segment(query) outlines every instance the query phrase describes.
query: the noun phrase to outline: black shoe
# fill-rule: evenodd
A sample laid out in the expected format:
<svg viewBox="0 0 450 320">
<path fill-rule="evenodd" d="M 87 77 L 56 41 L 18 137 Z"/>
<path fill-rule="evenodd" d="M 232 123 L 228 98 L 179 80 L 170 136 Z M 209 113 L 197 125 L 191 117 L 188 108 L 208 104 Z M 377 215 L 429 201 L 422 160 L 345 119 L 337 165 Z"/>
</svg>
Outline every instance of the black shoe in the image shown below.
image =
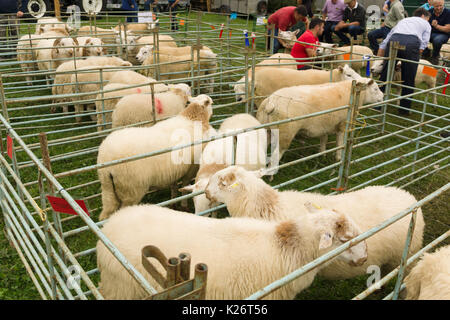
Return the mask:
<svg viewBox="0 0 450 320">
<path fill-rule="evenodd" d="M 449 131 L 445 131 L 441 133 L 440 132 L 440 136 L 444 138 L 448 138 L 450 136 L 450 132 Z"/>
</svg>

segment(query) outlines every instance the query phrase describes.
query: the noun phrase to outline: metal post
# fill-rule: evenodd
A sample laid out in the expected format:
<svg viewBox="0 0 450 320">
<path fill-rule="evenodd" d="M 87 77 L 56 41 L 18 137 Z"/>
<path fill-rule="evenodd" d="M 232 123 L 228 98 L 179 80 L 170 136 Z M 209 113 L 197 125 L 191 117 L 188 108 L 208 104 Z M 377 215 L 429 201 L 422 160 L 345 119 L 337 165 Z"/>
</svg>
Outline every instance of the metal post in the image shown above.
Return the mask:
<svg viewBox="0 0 450 320">
<path fill-rule="evenodd" d="M 9 122 L 9 114 L 8 114 L 6 98 L 4 89 L 3 80 L 3 75 L 0 71 L 0 102 L 2 106 L 2 111 L 5 119 Z M 17 164 L 16 151 L 15 153 L 14 141 L 13 137 L 9 137 L 13 140 L 12 147 L 12 162 L 14 170 L 17 176 L 20 178 L 20 172 Z M 19 187 L 17 185 L 17 191 L 19 195 L 22 200 L 24 199 L 23 194 Z M 6 131 L 6 140 L 9 135 L 7 129 Z"/>
<path fill-rule="evenodd" d="M 387 83 L 385 87 L 385 100 L 388 100 L 390 95 L 391 86 L 395 69 L 396 60 L 398 50 L 401 49 L 399 42 L 395 41 L 397 42 L 391 42 L 389 46 L 390 46 L 388 65 L 387 80 L 386 78 Z M 382 107 L 382 123 L 381 134 L 384 134 L 386 118 L 387 106 L 385 103 Z M 402 48 L 406 48 L 403 45 Z"/>
<path fill-rule="evenodd" d="M 56 279 L 54 265 L 53 261 L 52 248 L 50 238 L 49 225 L 47 215 L 42 211 L 40 215 L 43 223 L 47 258 L 47 263 L 49 268 L 50 278 L 51 279 L 52 297 L 51 297 L 54 301 L 57 297 L 56 284 Z M 41 197 L 41 208 L 45 208 L 46 206 L 44 182 L 43 181 L 42 173 L 40 170 L 38 176 L 39 185 L 39 189 Z"/>
<path fill-rule="evenodd" d="M 361 103 L 360 95 L 362 91 L 366 85 L 359 83 L 357 85 L 356 80 L 352 80 L 352 85 L 350 97 L 349 108 L 347 116 L 346 126 L 343 140 L 344 148 L 341 152 L 341 162 L 339 170 L 339 176 L 337 186 L 337 191 L 343 191 L 347 189 L 349 172 L 352 152 L 352 148 L 354 140 L 354 131 L 356 118 L 358 113 L 358 109 Z"/>
<path fill-rule="evenodd" d="M 393 300 L 397 300 L 400 290 L 404 276 L 406 264 L 413 234 L 415 227 L 417 216 L 417 209 L 412 212 L 412 216 L 411 218 L 407 236 L 401 262 L 400 264 L 400 268 L 398 273 L 397 280 L 394 291 Z"/>
<path fill-rule="evenodd" d="M 39 139 L 43 163 L 49 172 L 53 174 L 52 170 L 50 157 L 49 153 L 47 136 L 45 132 L 41 132 L 39 135 Z M 56 230 L 62 239 L 64 240 L 63 234 L 63 230 L 59 214 L 54 211 L 53 212 L 53 219 L 55 227 Z M 55 194 L 54 188 L 51 182 L 49 181 L 48 180 L 48 184 L 49 194 L 50 194 L 54 196 Z M 64 261 L 64 255 L 60 252 L 63 257 Z"/>
</svg>

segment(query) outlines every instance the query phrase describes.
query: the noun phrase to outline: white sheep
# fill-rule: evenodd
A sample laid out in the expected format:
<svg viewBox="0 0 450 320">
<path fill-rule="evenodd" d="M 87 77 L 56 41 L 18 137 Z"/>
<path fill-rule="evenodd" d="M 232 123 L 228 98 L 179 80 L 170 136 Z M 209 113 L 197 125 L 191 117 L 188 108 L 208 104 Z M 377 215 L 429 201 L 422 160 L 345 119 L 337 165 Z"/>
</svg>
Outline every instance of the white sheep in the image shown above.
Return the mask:
<svg viewBox="0 0 450 320">
<path fill-rule="evenodd" d="M 97 118 L 98 127 L 96 128 L 100 131 L 111 127 L 110 124 L 105 125 L 104 123 L 111 123 L 111 118 L 112 112 L 105 112 L 104 114 L 100 114 L 101 112 L 114 110 L 117 103 L 121 98 L 127 95 L 141 93 L 151 93 L 151 88 L 149 84 L 134 88 L 130 88 L 130 85 L 135 84 L 145 84 L 153 82 L 156 82 L 156 80 L 144 77 L 146 79 L 141 83 L 133 83 L 127 84 L 114 82 L 120 80 L 115 76 L 120 73 L 116 71 L 107 84 L 103 88 L 104 93 L 100 93 L 98 94 L 95 102 L 96 110 L 99 115 Z M 169 87 L 170 86 L 160 83 L 154 85 L 154 93 L 164 92 L 168 91 Z M 107 93 L 110 90 L 115 90 Z"/>
<path fill-rule="evenodd" d="M 157 120 L 164 119 L 179 114 L 185 107 L 190 95 L 190 87 L 184 83 L 180 85 L 170 85 L 169 92 L 158 93 L 154 95 L 155 105 L 153 111 L 153 102 L 151 94 L 136 94 L 126 95 L 118 101 L 111 116 L 112 124 L 112 128 L 130 125 L 146 121 L 150 121 L 151 122 L 139 125 L 147 127 L 154 125 L 153 120 L 159 121 Z M 154 114 L 156 118 L 152 118 Z"/>
<path fill-rule="evenodd" d="M 127 36 L 117 37 L 116 39 L 116 43 L 121 46 L 126 53 L 127 59 L 136 64 L 137 64 L 136 56 L 140 49 L 146 45 L 153 45 L 154 40 L 154 36 L 138 36 L 127 33 Z M 176 43 L 171 35 L 158 34 L 158 39 L 159 47 L 177 47 Z"/>
<path fill-rule="evenodd" d="M 317 47 L 317 54 L 318 56 L 322 55 L 339 54 L 333 58 L 336 60 L 345 60 L 345 55 L 351 53 L 349 60 L 355 60 L 355 59 L 359 60 L 364 58 L 364 56 L 369 57 L 373 56 L 373 52 L 369 47 L 358 45 L 349 46 L 341 47 L 337 47 L 337 44 L 319 43 L 320 47 Z M 363 61 L 359 61 L 357 62 L 351 62 L 350 65 L 357 73 L 360 69 L 367 66 L 367 62 Z M 346 63 L 339 63 L 337 65 L 343 65 Z"/>
<path fill-rule="evenodd" d="M 77 42 L 78 40 L 79 46 L 77 56 L 85 57 L 90 56 L 100 56 L 106 54 L 106 48 L 103 47 L 104 43 L 101 39 L 97 38 L 89 37 L 77 37 Z"/>
<path fill-rule="evenodd" d="M 255 70 L 255 82 L 254 95 L 263 97 L 268 96 L 279 89 L 294 86 L 320 84 L 330 82 L 330 71 L 312 69 L 299 71 L 294 69 L 266 67 Z M 331 81 L 334 82 L 345 80 L 355 79 L 356 80 L 361 79 L 361 76 L 348 66 L 346 65 L 333 69 Z M 242 101 L 245 97 L 245 83 L 237 83 L 234 87 L 237 101 Z M 258 108 L 264 99 L 264 98 L 255 98 L 254 103 Z M 249 76 L 248 94 L 249 98 L 251 95 L 251 81 Z M 244 78 L 239 81 L 245 81 Z"/>
<path fill-rule="evenodd" d="M 140 33 L 138 32 L 144 33 L 149 30 L 150 30 L 154 29 L 159 22 L 159 19 L 156 20 L 152 22 L 142 23 L 131 23 L 124 25 L 119 25 L 113 28 L 114 31 L 120 31 L 124 32 L 126 29 L 128 33 L 129 32 Z"/>
<path fill-rule="evenodd" d="M 217 67 L 216 54 L 210 51 L 204 50 L 200 50 L 200 65 L 198 67 L 197 51 L 194 51 L 194 59 L 192 60 L 192 54 L 178 56 L 162 54 L 158 56 L 160 65 L 158 66 L 159 70 L 160 78 L 162 80 L 179 79 L 191 77 L 192 64 L 194 68 L 194 76 L 214 73 Z M 149 65 L 149 68 L 144 70 L 145 74 L 154 78 L 156 78 L 157 69 L 153 54 L 149 55 L 143 63 L 144 66 Z M 215 79 L 209 78 L 208 81 L 204 80 L 199 80 L 210 84 Z M 213 89 L 210 85 L 206 90 L 212 93 Z M 197 87 L 198 80 L 194 80 L 194 86 Z M 198 75 L 198 69 L 200 67 L 200 71 Z"/>
<path fill-rule="evenodd" d="M 77 104 L 77 101 L 82 100 L 94 100 L 103 86 L 118 72 L 123 71 L 116 68 L 118 67 L 105 65 L 106 66 L 91 66 L 79 68 L 77 73 L 72 74 L 71 79 L 71 93 L 87 93 L 92 92 L 92 95 L 87 95 L 72 97 L 72 100 L 75 105 L 75 114 L 81 114 L 84 109 L 92 111 L 95 109 L 95 102 Z M 96 115 L 91 115 L 91 119 L 95 121 L 97 119 Z M 81 117 L 79 116 L 75 118 L 77 122 L 81 122 Z"/>
<path fill-rule="evenodd" d="M 52 29 L 58 29 L 65 30 L 68 36 L 68 34 L 70 30 L 70 27 L 66 24 L 61 22 L 61 21 L 54 17 L 45 17 L 37 20 L 36 26 L 36 30 L 35 34 L 38 35 L 45 33 Z"/>
<path fill-rule="evenodd" d="M 446 246 L 438 249 L 433 253 L 424 253 L 420 260 L 412 269 L 404 281 L 406 288 L 406 300 L 450 300 L 450 246 Z"/>
<path fill-rule="evenodd" d="M 234 146 L 234 137 L 229 137 L 212 141 L 207 144 L 204 149 L 200 161 L 200 167 L 195 180 L 195 184 L 182 188 L 181 191 L 195 192 L 202 191 L 205 189 L 210 177 L 216 172 L 233 164 L 233 152 L 235 152 L 235 160 L 234 164 L 241 166 L 248 170 L 257 170 L 266 167 L 267 147 L 267 135 L 265 129 L 259 129 L 250 132 L 242 133 L 236 136 L 236 146 Z M 234 131 L 261 125 L 259 121 L 252 116 L 244 113 L 231 116 L 222 123 L 217 134 L 225 134 Z M 193 198 L 196 214 L 211 208 L 211 203 L 203 193 Z"/>
<path fill-rule="evenodd" d="M 86 36 L 100 38 L 104 43 L 109 45 L 116 44 L 116 34 L 114 30 L 101 28 L 100 27 L 92 26 L 86 25 L 88 26 L 83 26 L 78 29 L 77 35 L 80 36 Z M 111 50 L 109 51 L 113 51 L 115 50 Z"/>
<path fill-rule="evenodd" d="M 65 102 L 73 100 L 70 98 L 61 98 L 57 95 L 68 94 L 72 93 L 72 82 L 71 84 L 72 75 L 76 72 L 74 71 L 84 67 L 93 66 L 103 66 L 107 65 L 124 67 L 133 65 L 129 62 L 121 59 L 117 57 L 107 57 L 99 56 L 97 57 L 90 57 L 86 59 L 77 59 L 74 61 L 68 61 L 61 64 L 56 70 L 56 72 L 53 86 L 52 87 L 52 93 L 54 97 L 55 95 L 54 102 L 55 103 Z M 68 112 L 68 107 L 66 104 L 63 108 L 64 112 Z"/>
<path fill-rule="evenodd" d="M 33 34 L 31 35 L 25 35 L 21 37 L 18 41 L 17 48 L 17 60 L 22 63 L 20 64 L 22 71 L 26 73 L 25 75 L 27 83 L 30 85 L 32 84 L 32 78 L 30 74 L 33 71 L 37 70 L 36 53 L 35 49 L 39 41 L 40 37 L 41 36 Z M 28 60 L 28 63 L 24 62 Z"/>
<path fill-rule="evenodd" d="M 177 47 L 166 47 L 162 46 L 158 49 L 160 54 L 179 55 L 186 55 L 191 54 L 192 48 L 191 46 Z M 153 50 L 154 46 L 152 45 L 146 45 L 142 47 L 141 47 L 137 55 L 136 54 L 136 59 L 142 64 L 147 58 L 149 55 L 153 54 Z M 212 52 L 212 50 L 205 46 L 201 46 L 203 47 L 199 50 L 206 50 Z"/>
<path fill-rule="evenodd" d="M 432 88 L 436 87 L 436 77 L 423 73 L 424 65 L 419 64 L 417 70 L 415 78 L 415 86 L 418 87 L 421 83 L 425 83 L 428 88 Z M 383 68 L 384 60 L 374 60 L 371 66 L 371 73 L 375 76 L 380 75 Z M 394 75 L 393 80 L 398 82 L 402 81 L 401 78 L 401 61 L 396 63 Z M 421 58 L 419 62 L 427 65 L 427 67 L 431 67 L 431 63 Z M 433 103 L 437 105 L 437 95 L 433 93 Z M 397 86 L 397 95 L 399 95 L 402 87 Z M 397 105 L 399 102 L 397 99 Z M 384 63 L 388 63 L 387 61 Z"/>
<path fill-rule="evenodd" d="M 62 38 L 60 37 L 56 39 L 40 39 L 36 47 L 36 56 L 38 69 L 42 71 L 53 71 L 60 65 L 65 62 L 65 60 L 73 57 L 75 48 L 78 44 L 76 38 Z M 53 79 L 55 75 L 49 75 Z M 42 36 L 47 34 L 41 34 Z"/>
<path fill-rule="evenodd" d="M 345 81 L 315 85 L 311 85 L 295 86 L 281 89 L 276 91 L 263 101 L 258 110 L 257 115 L 257 119 L 262 123 L 269 123 L 327 110 L 347 105 L 349 105 L 352 85 L 352 80 L 345 80 Z M 295 121 L 279 125 L 275 125 L 270 128 L 275 129 L 279 129 L 279 159 L 281 159 L 284 153 L 289 147 L 296 134 L 301 130 L 303 134 L 309 137 L 320 137 L 320 152 L 325 151 L 328 137 L 328 134 L 336 133 L 336 143 L 338 147 L 343 146 L 343 141 L 348 110 L 342 108 L 341 110 Z M 366 78 L 362 78 L 356 82 L 368 84 L 366 89 L 361 92 L 361 101 L 365 104 L 379 102 L 383 101 L 383 94 L 374 80 Z M 342 150 L 337 150 L 335 159 L 340 160 Z"/>
<path fill-rule="evenodd" d="M 318 193 L 302 192 L 292 190 L 282 191 L 277 191 L 260 179 L 261 172 L 251 172 L 235 166 L 220 171 L 212 176 L 205 190 L 206 196 L 214 203 L 225 203 L 229 213 L 232 217 L 251 217 L 266 220 L 285 221 L 308 214 L 303 205 L 310 202 L 316 209 L 311 210 L 320 212 L 321 208 L 346 213 L 363 232 L 375 227 L 416 203 L 415 197 L 406 191 L 395 187 L 375 186 L 370 186 L 360 190 L 334 195 L 323 195 Z M 328 279 L 346 279 L 366 274 L 368 266 L 375 265 L 385 271 L 390 271 L 399 265 L 401 260 L 406 237 L 408 232 L 411 216 L 407 216 L 366 239 L 368 251 L 368 259 L 361 267 L 350 267 L 336 260 L 319 272 L 320 275 Z M 420 207 L 417 212 L 417 218 L 410 249 L 410 253 L 416 253 L 422 246 L 424 227 L 424 220 Z"/>
<path fill-rule="evenodd" d="M 265 221 L 247 218 L 213 219 L 189 214 L 153 205 L 140 205 L 122 209 L 112 216 L 105 224 L 102 231 L 133 266 L 143 275 L 156 290 L 161 291 L 161 287 L 143 267 L 141 252 L 143 247 L 151 244 L 157 247 L 168 257 L 178 256 L 179 252 L 188 252 L 191 256 L 191 269 L 190 274 L 194 274 L 194 266 L 198 263 L 206 263 L 208 270 L 205 299 L 244 299 L 264 287 L 359 235 L 360 231 L 348 215 L 327 210 L 281 222 Z M 100 271 L 100 279 L 99 290 L 106 299 L 142 299 L 148 296 L 142 288 L 102 243 L 97 241 L 97 264 Z M 296 294 L 310 286 L 320 266 L 267 295 L 264 299 L 293 299 Z M 366 246 L 363 242 L 343 252 L 337 258 L 347 263 L 360 264 L 367 258 Z M 165 274 L 164 269 L 158 264 L 152 263 L 160 273 Z"/>
<path fill-rule="evenodd" d="M 448 44 L 443 44 L 441 48 L 441 52 L 440 50 L 441 56 L 445 59 L 450 60 L 450 43 L 446 43 Z"/>
<path fill-rule="evenodd" d="M 298 70 L 297 69 L 294 58 L 290 54 L 282 53 L 277 53 L 264 60 L 260 62 L 255 65 L 255 71 L 262 68 L 285 68 L 294 70 Z M 233 87 L 236 94 L 236 100 L 240 101 L 244 98 L 245 92 L 245 76 L 241 77 Z M 247 71 L 249 82 L 250 82 L 252 75 L 252 68 L 249 68 Z"/>
<path fill-rule="evenodd" d="M 99 179 L 101 183 L 103 208 L 99 218 L 101 220 L 106 219 L 121 207 L 137 204 L 151 187 L 156 188 L 164 188 L 170 186 L 184 177 L 185 185 L 195 174 L 198 161 L 194 158 L 200 155 L 202 146 L 196 145 L 175 151 L 103 168 L 98 170 Z M 212 114 L 212 101 L 210 98 L 203 106 L 193 102 L 177 116 L 161 121 L 150 127 L 127 128 L 112 132 L 103 141 L 99 148 L 97 162 L 99 164 L 189 143 L 198 140 L 208 138 L 209 128 L 209 120 Z"/>
</svg>

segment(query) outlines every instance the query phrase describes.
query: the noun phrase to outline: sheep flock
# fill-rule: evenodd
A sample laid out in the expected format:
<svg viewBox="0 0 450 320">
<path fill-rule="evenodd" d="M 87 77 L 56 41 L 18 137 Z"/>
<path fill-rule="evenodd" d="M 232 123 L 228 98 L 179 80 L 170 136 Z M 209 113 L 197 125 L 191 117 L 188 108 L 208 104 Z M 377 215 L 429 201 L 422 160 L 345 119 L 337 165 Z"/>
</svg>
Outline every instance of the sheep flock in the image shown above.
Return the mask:
<svg viewBox="0 0 450 320">
<path fill-rule="evenodd" d="M 339 65 L 324 63 L 322 67 L 298 71 L 292 56 L 288 53 L 260 56 L 254 70 L 236 67 L 231 83 L 216 85 L 222 70 L 222 53 L 213 45 L 196 45 L 182 40 L 173 32 L 154 32 L 155 24 L 128 23 L 126 31 L 120 27 L 83 26 L 75 30 L 59 19 L 47 17 L 37 20 L 35 33 L 19 37 L 16 49 L 18 63 L 25 79 L 23 86 L 33 87 L 37 78 L 51 88 L 51 113 L 53 117 L 68 117 L 77 127 L 88 123 L 99 137 L 96 156 L 101 212 L 91 218 L 101 224 L 101 231 L 157 291 L 165 289 L 148 273 L 141 260 L 141 249 L 148 245 L 155 245 L 169 258 L 186 251 L 192 256 L 191 275 L 197 263 L 204 263 L 209 267 L 205 299 L 243 299 L 325 254 L 351 241 L 351 246 L 334 258 L 267 295 L 264 299 L 291 299 L 312 285 L 316 276 L 331 282 L 367 276 L 370 266 L 379 266 L 383 276 L 397 268 L 401 262 L 410 223 L 411 214 L 362 241 L 352 240 L 413 206 L 418 200 L 408 191 L 396 187 L 372 184 L 360 189 L 329 194 L 274 187 L 269 183 L 278 174 L 277 165 L 288 158 L 292 161 L 291 148 L 300 141 L 318 139 L 320 144 L 313 150 L 339 163 L 343 160 L 348 127 L 348 107 L 353 98 L 352 87 L 360 88 L 359 107 L 383 102 L 385 95 L 374 76 L 381 72 L 382 61 L 372 61 L 370 78 L 365 75 L 366 61 Z M 405 288 L 402 296 L 408 299 L 450 299 L 450 247 L 443 247 L 432 253 L 426 253 L 405 269 Z M 99 290 L 105 299 L 143 299 L 149 296 L 102 241 L 98 240 L 96 247 L 97 264 L 100 275 Z M 425 224 L 423 211 L 418 207 L 408 256 L 413 255 L 423 248 Z M 149 193 L 170 190 L 170 199 L 182 196 L 181 202 L 166 207 L 148 203 Z M 430 88 L 436 87 L 436 78 L 422 73 L 422 65 L 416 77 L 416 84 L 424 83 Z M 232 114 L 221 112 L 222 95 L 235 109 Z M 330 55 L 336 47 L 324 45 L 318 48 L 318 55 Z M 354 55 L 367 56 L 367 46 L 352 46 Z M 254 109 L 243 113 L 242 104 L 252 105 Z M 335 144 L 328 143 L 328 137 L 335 137 Z M 400 80 L 398 71 L 393 79 Z M 159 264 L 156 270 L 165 272 Z"/>
</svg>

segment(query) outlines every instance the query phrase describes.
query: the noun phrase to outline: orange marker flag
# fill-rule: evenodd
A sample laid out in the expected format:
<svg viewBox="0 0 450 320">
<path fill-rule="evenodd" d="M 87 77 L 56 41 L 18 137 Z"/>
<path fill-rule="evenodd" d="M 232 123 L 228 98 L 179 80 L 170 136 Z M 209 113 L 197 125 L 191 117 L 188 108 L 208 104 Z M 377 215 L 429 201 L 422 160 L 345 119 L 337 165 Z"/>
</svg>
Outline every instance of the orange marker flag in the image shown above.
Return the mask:
<svg viewBox="0 0 450 320">
<path fill-rule="evenodd" d="M 343 54 L 343 60 L 350 60 L 350 53 L 345 53 L 347 54 Z"/>
<path fill-rule="evenodd" d="M 212 25 L 209 26 L 214 30 L 215 30 L 215 27 Z"/>
<path fill-rule="evenodd" d="M 436 77 L 438 72 L 438 70 L 431 67 L 425 66 L 423 66 L 423 68 L 422 73 L 428 75 L 432 77 Z"/>
<path fill-rule="evenodd" d="M 182 27 L 185 23 L 185 20 L 180 20 L 180 24 Z"/>
</svg>

